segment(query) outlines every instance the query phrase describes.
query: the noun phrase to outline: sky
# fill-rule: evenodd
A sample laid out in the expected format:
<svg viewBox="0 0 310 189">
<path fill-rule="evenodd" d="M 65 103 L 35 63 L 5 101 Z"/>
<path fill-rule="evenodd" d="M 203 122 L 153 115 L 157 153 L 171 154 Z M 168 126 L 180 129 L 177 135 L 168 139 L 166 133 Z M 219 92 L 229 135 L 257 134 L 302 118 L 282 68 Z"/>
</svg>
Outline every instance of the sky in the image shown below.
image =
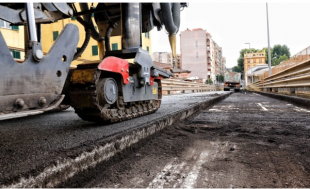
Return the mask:
<svg viewBox="0 0 310 189">
<path fill-rule="evenodd" d="M 189 7 L 181 11 L 181 22 L 179 32 L 177 35 L 177 53 L 180 53 L 180 40 L 179 36 L 180 32 L 187 29 L 202 28 L 211 34 L 213 39 L 223 50 L 223 56 L 226 57 L 226 67 L 230 68 L 237 65 L 240 49 L 249 48 L 249 45 L 244 43 L 250 43 L 251 48 L 261 49 L 264 47 L 268 47 L 267 28 L 266 1 L 268 4 L 269 30 L 270 42 L 270 48 L 277 44 L 286 45 L 290 48 L 291 56 L 310 46 L 310 1 L 302 0 L 269 0 L 265 1 L 259 0 L 253 0 L 249 1 L 241 0 L 208 0 L 198 1 L 189 1 Z M 151 31 L 152 48 L 152 52 L 171 52 L 167 33 L 164 29 L 159 31 L 155 28 Z"/>
</svg>

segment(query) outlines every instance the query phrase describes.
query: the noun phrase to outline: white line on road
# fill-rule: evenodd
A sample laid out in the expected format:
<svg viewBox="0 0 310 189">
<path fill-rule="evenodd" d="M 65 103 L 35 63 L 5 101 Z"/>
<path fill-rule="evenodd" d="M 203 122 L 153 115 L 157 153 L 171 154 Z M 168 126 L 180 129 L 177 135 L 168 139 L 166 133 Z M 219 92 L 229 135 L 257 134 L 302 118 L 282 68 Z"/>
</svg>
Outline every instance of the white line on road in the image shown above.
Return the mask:
<svg viewBox="0 0 310 189">
<path fill-rule="evenodd" d="M 256 93 L 252 93 L 259 96 L 260 96 L 260 95 Z"/>
<path fill-rule="evenodd" d="M 309 110 L 304 109 L 297 107 L 296 107 L 293 109 L 299 112 L 310 112 Z"/>
<path fill-rule="evenodd" d="M 264 107 L 261 103 L 257 103 L 257 105 L 259 105 L 264 111 L 268 111 L 268 109 Z"/>
</svg>

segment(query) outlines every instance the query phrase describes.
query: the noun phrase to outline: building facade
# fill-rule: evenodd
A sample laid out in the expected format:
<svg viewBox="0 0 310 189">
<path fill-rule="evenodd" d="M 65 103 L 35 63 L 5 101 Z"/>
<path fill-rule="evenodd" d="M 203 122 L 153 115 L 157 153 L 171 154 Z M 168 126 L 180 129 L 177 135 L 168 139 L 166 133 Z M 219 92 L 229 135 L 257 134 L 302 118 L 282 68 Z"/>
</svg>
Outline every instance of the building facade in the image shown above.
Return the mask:
<svg viewBox="0 0 310 189">
<path fill-rule="evenodd" d="M 82 45 L 85 38 L 85 30 L 83 26 L 73 17 L 68 19 L 60 20 L 51 24 L 42 24 L 42 46 L 43 52 L 48 52 L 51 47 L 66 24 L 70 23 L 74 24 L 78 27 L 79 31 L 79 40 L 77 48 L 78 50 Z M 97 41 L 91 38 L 87 47 L 78 59 L 72 62 L 72 65 L 76 65 L 82 63 L 86 60 L 99 60 L 99 51 Z M 142 34 L 142 49 L 148 51 L 150 55 L 152 55 L 151 40 L 151 32 L 147 32 Z M 122 50 L 122 45 L 121 36 L 112 36 L 110 39 L 111 50 Z M 100 34 L 99 32 L 94 19 L 94 14 L 92 14 L 93 24 L 94 22 L 95 27 Z M 79 10 L 79 3 L 75 3 L 78 12 Z M 93 3 L 94 8 L 99 3 Z M 92 3 L 88 3 L 90 7 Z"/>
<path fill-rule="evenodd" d="M 187 29 L 187 30 L 181 32 L 180 36 L 181 52 L 181 61 L 182 69 L 189 70 L 191 71 L 191 76 L 201 78 L 205 81 L 205 80 L 210 79 L 214 81 L 216 80 L 216 75 L 220 74 L 222 62 L 222 49 L 212 38 L 211 34 L 200 28 L 191 30 Z"/>
<path fill-rule="evenodd" d="M 249 53 L 245 53 L 244 56 L 244 68 L 245 78 L 246 86 L 250 80 L 248 78 L 250 77 L 246 77 L 246 73 L 252 68 L 253 68 L 258 65 L 263 64 L 265 64 L 265 51 L 260 51 L 262 52 Z"/>
<path fill-rule="evenodd" d="M 3 37 L 8 47 L 9 48 L 14 59 L 24 59 L 25 55 L 24 49 L 25 45 L 24 38 L 24 26 L 10 26 L 10 23 L 0 19 L 0 30 Z"/>
<path fill-rule="evenodd" d="M 153 52 L 152 57 L 153 61 L 159 62 L 162 63 L 170 64 L 173 68 L 173 60 L 172 53 L 170 52 Z M 182 69 L 181 59 L 181 55 L 179 54 L 177 54 L 176 60 L 174 68 Z"/>
<path fill-rule="evenodd" d="M 221 74 L 224 75 L 226 71 L 226 57 L 222 57 L 222 61 L 221 70 Z"/>
</svg>

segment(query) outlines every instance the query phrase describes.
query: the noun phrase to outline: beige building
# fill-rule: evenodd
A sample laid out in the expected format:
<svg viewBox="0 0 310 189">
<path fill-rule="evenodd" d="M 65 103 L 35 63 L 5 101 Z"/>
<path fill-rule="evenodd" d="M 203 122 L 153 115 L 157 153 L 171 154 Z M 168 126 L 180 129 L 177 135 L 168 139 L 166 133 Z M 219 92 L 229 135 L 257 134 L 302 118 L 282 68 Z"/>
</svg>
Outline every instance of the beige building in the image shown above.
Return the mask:
<svg viewBox="0 0 310 189">
<path fill-rule="evenodd" d="M 3 37 L 7 45 L 10 50 L 13 57 L 16 61 L 20 60 L 21 61 L 25 58 L 24 45 L 25 47 L 24 36 L 24 27 L 22 26 L 10 26 L 10 23 L 0 19 L 0 30 Z"/>
<path fill-rule="evenodd" d="M 221 71 L 221 75 L 225 75 L 224 74 L 226 70 L 226 57 L 222 57 Z"/>
<path fill-rule="evenodd" d="M 244 71 L 245 75 L 251 68 L 253 68 L 258 65 L 265 64 L 265 52 L 263 49 L 261 52 L 249 53 L 245 53 L 244 56 Z M 249 83 L 247 82 L 251 80 L 251 79 L 249 80 L 249 77 L 245 77 L 246 83 L 247 84 Z"/>
<path fill-rule="evenodd" d="M 180 36 L 181 52 L 181 61 L 182 69 L 189 70 L 191 71 L 191 76 L 194 77 L 202 78 L 204 81 L 208 79 L 216 80 L 216 75 L 220 73 L 222 62 L 222 48 L 218 46 L 216 42 L 212 38 L 211 34 L 200 28 L 191 30 L 187 29 L 187 30 L 181 32 Z"/>
</svg>

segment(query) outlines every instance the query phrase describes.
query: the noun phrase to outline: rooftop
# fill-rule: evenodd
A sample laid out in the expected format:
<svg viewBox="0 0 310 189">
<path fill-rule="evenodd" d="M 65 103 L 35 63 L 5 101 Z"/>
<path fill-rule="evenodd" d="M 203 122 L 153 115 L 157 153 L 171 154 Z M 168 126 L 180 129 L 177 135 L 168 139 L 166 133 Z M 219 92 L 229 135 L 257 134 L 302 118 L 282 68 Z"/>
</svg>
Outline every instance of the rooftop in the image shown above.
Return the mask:
<svg viewBox="0 0 310 189">
<path fill-rule="evenodd" d="M 153 61 L 154 65 L 155 65 L 161 68 L 171 68 L 172 66 L 170 64 L 157 62 L 155 61 Z"/>
</svg>

